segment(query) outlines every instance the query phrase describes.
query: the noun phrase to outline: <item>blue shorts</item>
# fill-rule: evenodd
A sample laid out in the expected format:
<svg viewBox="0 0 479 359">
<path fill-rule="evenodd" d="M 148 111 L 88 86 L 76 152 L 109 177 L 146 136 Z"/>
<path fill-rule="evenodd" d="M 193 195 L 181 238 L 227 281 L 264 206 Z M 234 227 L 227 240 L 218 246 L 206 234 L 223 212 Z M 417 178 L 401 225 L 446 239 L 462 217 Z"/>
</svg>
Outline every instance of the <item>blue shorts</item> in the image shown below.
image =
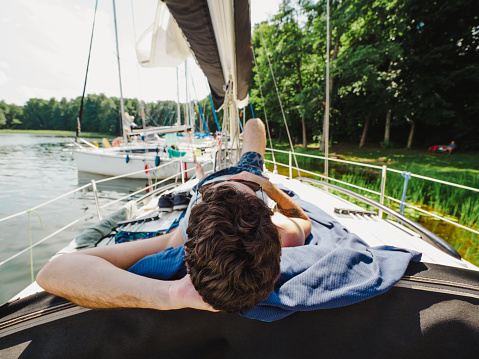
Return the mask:
<svg viewBox="0 0 479 359">
<path fill-rule="evenodd" d="M 196 185 L 193 189 L 195 191 L 205 182 L 213 179 L 220 176 L 227 175 L 232 175 L 247 171 L 257 175 L 262 176 L 263 169 L 264 165 L 264 159 L 260 154 L 256 152 L 251 151 L 243 154 L 238 162 L 236 166 L 232 166 L 218 171 L 211 174 L 207 176 Z"/>
</svg>

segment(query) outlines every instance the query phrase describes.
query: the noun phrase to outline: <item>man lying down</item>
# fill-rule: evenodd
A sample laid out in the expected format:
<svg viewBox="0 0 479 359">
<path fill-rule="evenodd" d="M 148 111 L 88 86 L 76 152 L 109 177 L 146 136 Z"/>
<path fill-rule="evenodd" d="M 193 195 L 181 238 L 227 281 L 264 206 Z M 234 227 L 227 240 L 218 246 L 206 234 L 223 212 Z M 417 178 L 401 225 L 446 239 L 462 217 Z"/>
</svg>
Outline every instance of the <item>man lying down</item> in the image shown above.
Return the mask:
<svg viewBox="0 0 479 359">
<path fill-rule="evenodd" d="M 386 291 L 402 277 L 410 261 L 419 259 L 420 253 L 392 247 L 370 247 L 317 207 L 305 201 L 286 189 L 280 189 L 262 175 L 266 143 L 265 128 L 260 119 L 253 119 L 246 122 L 241 159 L 237 165 L 214 173 L 205 177 L 201 166 L 197 166 L 196 173 L 200 181 L 194 188 L 195 193 L 178 228 L 167 234 L 145 240 L 89 249 L 57 257 L 47 264 L 38 274 L 37 283 L 48 292 L 66 298 L 79 305 L 94 308 L 132 307 L 164 310 L 188 308 L 236 313 L 252 318 L 268 321 L 280 319 L 298 310 L 310 310 L 337 307 L 355 303 Z M 276 203 L 273 211 L 265 204 L 270 199 Z"/>
</svg>

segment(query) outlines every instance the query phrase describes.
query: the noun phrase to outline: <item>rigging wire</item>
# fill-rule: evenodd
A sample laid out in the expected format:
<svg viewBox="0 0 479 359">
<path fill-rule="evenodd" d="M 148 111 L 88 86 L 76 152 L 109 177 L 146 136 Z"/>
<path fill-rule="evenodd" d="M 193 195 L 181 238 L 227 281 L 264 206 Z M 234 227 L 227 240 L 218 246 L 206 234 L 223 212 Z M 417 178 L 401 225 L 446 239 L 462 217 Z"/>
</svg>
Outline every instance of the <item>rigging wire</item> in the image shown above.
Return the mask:
<svg viewBox="0 0 479 359">
<path fill-rule="evenodd" d="M 137 60 L 136 62 L 136 66 L 138 78 L 139 87 L 140 103 L 141 116 L 143 128 L 147 127 L 146 126 L 145 115 L 145 107 L 142 94 L 142 86 L 140 74 L 140 66 Z M 132 22 L 133 30 L 133 43 L 135 49 L 136 47 L 136 38 L 137 40 L 136 31 L 135 20 L 134 11 L 133 0 L 130 1 L 131 5 Z"/>
<path fill-rule="evenodd" d="M 91 55 L 92 46 L 96 17 L 97 12 L 98 0 L 96 0 L 95 6 L 93 23 L 91 35 L 87 65 L 84 84 L 83 92 L 81 100 L 79 115 L 77 119 L 77 126 L 75 138 L 75 142 L 78 142 L 78 137 L 80 132 L 80 128 L 82 117 L 84 104 L 84 100 L 87 82 L 87 79 L 89 70 L 89 66 Z"/>
<path fill-rule="evenodd" d="M 201 106 L 199 99 L 198 101 L 198 96 L 197 94 L 195 85 L 193 80 L 191 78 L 190 81 L 192 85 L 195 95 L 196 98 L 195 105 L 199 108 L 200 116 L 206 129 L 209 135 L 209 129 L 206 122 Z"/>
<path fill-rule="evenodd" d="M 210 93 L 208 95 L 212 109 L 213 114 L 216 124 L 218 133 L 219 132 L 221 132 L 221 127 L 220 127 L 216 112 L 211 95 L 211 86 L 209 86 L 209 83 L 205 76 L 205 78 L 204 79 L 206 83 L 206 87 L 210 89 Z M 204 107 L 206 108 L 206 104 Z M 205 100 L 206 102 L 206 99 Z"/>
<path fill-rule="evenodd" d="M 277 174 L 277 165 L 276 163 L 274 154 L 272 141 L 270 133 L 268 118 L 267 118 L 265 102 L 262 90 L 261 80 L 259 74 L 259 69 L 256 60 L 255 52 L 253 47 L 253 55 L 254 63 L 256 68 L 256 72 L 258 80 L 259 88 L 263 106 L 263 110 L 265 118 L 266 127 L 270 144 L 272 150 L 271 153 L 273 161 L 274 166 L 274 170 Z M 252 105 L 250 102 L 252 113 L 253 109 Z M 253 117 L 254 117 L 254 113 L 253 113 Z"/>
<path fill-rule="evenodd" d="M 214 116 L 218 131 L 221 132 L 221 127 L 220 127 L 216 113 L 213 102 L 211 95 L 211 93 L 210 92 L 209 97 L 212 109 L 213 114 Z"/>
<path fill-rule="evenodd" d="M 120 127 L 122 134 L 124 143 L 127 143 L 127 137 L 125 129 L 124 120 L 124 113 L 125 113 L 123 96 L 122 85 L 121 75 L 120 58 L 118 38 L 118 29 L 117 24 L 116 7 L 115 0 L 112 0 L 113 7 L 114 21 L 115 36 L 116 48 L 116 53 L 118 68 L 119 84 L 120 94 L 121 116 Z"/>
<path fill-rule="evenodd" d="M 252 118 L 255 118 L 253 106 L 251 101 L 251 97 L 249 96 L 249 92 L 248 95 L 250 98 L 250 107 L 252 114 Z"/>
<path fill-rule="evenodd" d="M 296 156 L 292 142 L 284 111 L 281 100 L 279 92 L 272 67 L 269 56 L 267 50 L 261 26 L 259 26 L 261 36 L 263 44 L 263 45 L 268 62 L 273 81 L 276 91 L 281 110 L 285 126 L 288 136 L 290 146 L 294 157 L 295 163 L 297 168 L 299 168 L 298 164 Z M 300 177 L 300 173 L 299 169 L 297 170 Z"/>
</svg>

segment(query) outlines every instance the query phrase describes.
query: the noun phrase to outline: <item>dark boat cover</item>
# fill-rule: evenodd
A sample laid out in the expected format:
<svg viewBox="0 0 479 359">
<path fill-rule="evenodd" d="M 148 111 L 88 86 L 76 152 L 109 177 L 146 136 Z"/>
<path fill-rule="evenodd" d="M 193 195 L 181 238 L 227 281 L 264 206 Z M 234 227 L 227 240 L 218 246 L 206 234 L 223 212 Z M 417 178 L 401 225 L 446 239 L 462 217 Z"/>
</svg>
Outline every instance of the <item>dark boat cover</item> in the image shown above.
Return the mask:
<svg viewBox="0 0 479 359">
<path fill-rule="evenodd" d="M 365 357 L 370 358 L 476 358 L 479 351 L 479 276 L 477 272 L 421 263 L 411 263 L 405 277 L 415 280 L 418 287 L 439 281 L 450 293 L 394 287 L 384 294 L 346 307 L 295 313 L 281 320 L 269 323 L 248 319 L 235 314 L 214 313 L 190 309 L 170 311 L 139 309 L 92 310 L 43 324 L 37 324 L 51 311 L 51 315 L 58 315 L 54 308 L 65 306 L 65 300 L 46 293 L 38 294 L 0 307 L 0 358 L 249 358 L 310 358 L 314 357 L 333 358 Z M 458 282 L 476 297 L 464 296 L 450 284 Z M 7 331 L 22 325 L 23 329 L 7 336 Z"/>
<path fill-rule="evenodd" d="M 219 53 L 207 0 L 163 0 L 170 12 L 183 32 L 201 68 L 208 80 L 214 105 L 217 110 L 222 106 L 225 94 L 225 81 Z M 249 0 L 232 0 L 234 7 L 235 53 L 236 58 L 237 96 L 240 101 L 247 97 L 252 71 L 251 29 Z"/>
</svg>

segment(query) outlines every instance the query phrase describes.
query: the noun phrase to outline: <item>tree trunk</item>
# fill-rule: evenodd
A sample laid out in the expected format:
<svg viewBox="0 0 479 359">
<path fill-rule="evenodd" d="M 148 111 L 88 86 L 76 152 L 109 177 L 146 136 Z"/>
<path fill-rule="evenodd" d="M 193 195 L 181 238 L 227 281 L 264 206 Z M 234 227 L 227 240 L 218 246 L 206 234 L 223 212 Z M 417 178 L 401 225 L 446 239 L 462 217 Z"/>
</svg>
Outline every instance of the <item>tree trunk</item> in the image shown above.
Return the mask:
<svg viewBox="0 0 479 359">
<path fill-rule="evenodd" d="M 389 145 L 390 141 L 390 131 L 391 119 L 391 115 L 392 111 L 389 109 L 386 116 L 386 121 L 385 130 L 384 141 L 386 145 Z"/>
<path fill-rule="evenodd" d="M 301 95 L 303 91 L 302 79 L 301 64 L 301 59 L 298 55 L 296 66 L 297 65 L 298 78 L 299 86 L 299 91 Z M 303 148 L 307 147 L 306 126 L 304 115 L 304 108 L 301 115 L 302 121 L 302 138 Z"/>
<path fill-rule="evenodd" d="M 412 122 L 409 136 L 407 146 L 408 149 L 411 149 L 414 135 L 415 129 L 415 122 Z"/>
<path fill-rule="evenodd" d="M 360 148 L 362 148 L 364 145 L 366 141 L 366 138 L 370 122 L 370 116 L 369 114 L 366 118 L 366 121 L 364 125 L 360 142 L 359 147 Z"/>
<path fill-rule="evenodd" d="M 306 124 L 304 116 L 302 116 L 302 132 L 303 144 L 303 148 L 307 149 L 307 141 L 306 128 Z"/>
<path fill-rule="evenodd" d="M 341 35 L 342 34 L 338 34 L 338 38 L 335 42 L 334 50 L 332 55 L 330 59 L 330 63 L 331 63 L 337 59 L 340 44 L 339 39 Z M 321 138 L 320 151 L 324 151 L 325 149 L 325 141 L 324 134 L 326 131 L 325 126 L 325 122 L 323 119 L 323 135 Z M 334 77 L 330 77 L 330 84 L 329 91 L 331 94 L 333 87 Z M 326 112 L 329 109 L 325 109 L 324 119 L 326 116 Z M 331 106 L 331 99 L 330 101 L 330 108 Z"/>
</svg>

